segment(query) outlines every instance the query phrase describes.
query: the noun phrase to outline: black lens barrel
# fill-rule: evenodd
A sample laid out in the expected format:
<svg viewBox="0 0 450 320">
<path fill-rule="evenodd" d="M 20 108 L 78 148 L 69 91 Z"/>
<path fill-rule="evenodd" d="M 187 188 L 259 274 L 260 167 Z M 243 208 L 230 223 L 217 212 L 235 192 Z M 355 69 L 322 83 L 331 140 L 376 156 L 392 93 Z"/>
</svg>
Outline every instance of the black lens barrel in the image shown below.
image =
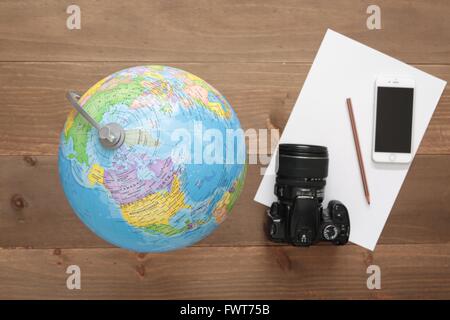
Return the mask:
<svg viewBox="0 0 450 320">
<path fill-rule="evenodd" d="M 278 178 L 297 179 L 325 179 L 328 175 L 328 163 L 329 161 L 327 148 L 324 146 L 297 144 L 279 144 L 278 166 L 277 173 Z"/>
</svg>

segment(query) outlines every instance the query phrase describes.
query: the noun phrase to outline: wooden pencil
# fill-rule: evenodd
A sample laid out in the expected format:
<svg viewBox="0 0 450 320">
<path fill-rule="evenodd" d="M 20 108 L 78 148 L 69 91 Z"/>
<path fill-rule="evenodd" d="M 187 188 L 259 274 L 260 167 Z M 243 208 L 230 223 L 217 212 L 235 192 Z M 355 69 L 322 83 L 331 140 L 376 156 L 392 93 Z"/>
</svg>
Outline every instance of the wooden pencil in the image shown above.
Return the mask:
<svg viewBox="0 0 450 320">
<path fill-rule="evenodd" d="M 361 152 L 360 144 L 353 111 L 352 103 L 350 98 L 346 99 L 350 120 L 352 129 L 357 156 L 363 185 L 365 196 L 366 199 L 368 204 L 370 205 L 370 195 L 368 186 L 368 182 L 366 176 L 364 164 Z"/>
</svg>

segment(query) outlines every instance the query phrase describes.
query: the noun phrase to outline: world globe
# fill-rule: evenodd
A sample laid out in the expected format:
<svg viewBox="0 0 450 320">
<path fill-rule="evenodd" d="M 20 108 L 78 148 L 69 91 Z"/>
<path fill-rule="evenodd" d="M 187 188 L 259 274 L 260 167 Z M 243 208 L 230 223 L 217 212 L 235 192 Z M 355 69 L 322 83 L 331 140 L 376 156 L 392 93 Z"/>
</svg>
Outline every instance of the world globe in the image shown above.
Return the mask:
<svg viewBox="0 0 450 320">
<path fill-rule="evenodd" d="M 239 120 L 227 100 L 215 89 L 199 77 L 182 70 L 165 66 L 139 66 L 117 72 L 98 82 L 82 95 L 78 101 L 80 107 L 101 126 L 111 123 L 118 124 L 124 131 L 123 143 L 117 148 L 106 148 L 100 141 L 99 132 L 77 110 L 72 110 L 67 119 L 60 137 L 59 158 L 58 165 L 61 184 L 69 203 L 76 214 L 88 228 L 105 240 L 117 246 L 139 252 L 163 252 L 191 245 L 206 237 L 221 224 L 230 212 L 242 190 L 246 173 L 245 144 Z"/>
</svg>

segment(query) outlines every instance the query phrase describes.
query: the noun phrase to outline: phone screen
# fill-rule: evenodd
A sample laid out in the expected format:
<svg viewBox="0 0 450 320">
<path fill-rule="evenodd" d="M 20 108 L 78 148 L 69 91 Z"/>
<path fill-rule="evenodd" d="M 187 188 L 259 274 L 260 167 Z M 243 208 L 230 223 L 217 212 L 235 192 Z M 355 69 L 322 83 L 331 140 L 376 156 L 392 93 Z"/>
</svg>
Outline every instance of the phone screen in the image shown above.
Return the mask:
<svg viewBox="0 0 450 320">
<path fill-rule="evenodd" d="M 414 88 L 378 87 L 377 90 L 376 128 L 375 141 L 375 152 L 398 153 L 411 153 L 411 148 L 412 123 L 413 115 L 413 104 Z"/>
</svg>

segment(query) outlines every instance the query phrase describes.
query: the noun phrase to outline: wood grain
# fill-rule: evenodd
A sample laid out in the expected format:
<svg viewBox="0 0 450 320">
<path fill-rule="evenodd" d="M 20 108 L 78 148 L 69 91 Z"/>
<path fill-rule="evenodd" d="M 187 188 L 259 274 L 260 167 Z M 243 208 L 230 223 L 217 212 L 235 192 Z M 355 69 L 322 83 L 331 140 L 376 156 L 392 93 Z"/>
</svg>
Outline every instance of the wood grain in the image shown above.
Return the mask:
<svg viewBox="0 0 450 320">
<path fill-rule="evenodd" d="M 22 157 L 18 156 L 2 156 L 0 160 L 0 247 L 65 248 L 108 247 L 107 243 L 97 237 L 82 224 L 68 205 L 59 182 L 57 167 L 57 160 L 55 156 Z M 381 238 L 380 243 L 389 244 L 450 243 L 450 219 L 450 208 L 448 201 L 450 194 L 450 169 L 448 165 L 450 156 L 417 156 L 407 177 Z M 229 218 L 211 236 L 200 242 L 198 246 L 229 246 L 274 245 L 266 239 L 264 224 L 266 220 L 265 207 L 254 202 L 253 198 L 261 179 L 259 166 L 250 164 L 243 193 Z"/>
<path fill-rule="evenodd" d="M 0 155 L 56 155 L 60 132 L 71 107 L 65 98 L 66 91 L 70 89 L 84 91 L 110 73 L 134 65 L 129 63 L 0 63 L 0 95 L 2 99 L 2 106 L 0 110 Z M 305 64 L 257 63 L 248 64 L 240 63 L 185 63 L 169 65 L 187 70 L 205 79 L 225 95 L 236 111 L 244 128 L 267 128 L 266 122 L 269 117 L 277 127 L 283 128 L 309 70 L 310 66 Z M 450 154 L 450 90 L 446 87 L 419 150 L 419 154 Z M 450 66 L 438 66 L 418 65 L 419 68 L 440 78 L 450 80 Z"/>
<path fill-rule="evenodd" d="M 370 31 L 366 28 L 367 8 L 373 2 L 353 0 L 332 1 L 322 0 L 183 0 L 75 1 L 81 7 L 82 30 L 70 31 L 66 28 L 68 2 L 55 0 L 28 1 L 22 0 L 5 0 L 0 2 L 0 218 L 0 299 L 44 298 L 201 299 L 214 299 L 389 298 L 450 298 L 450 208 L 450 93 L 448 85 L 441 99 L 390 216 L 374 254 L 353 245 L 338 247 L 322 245 L 304 249 L 272 244 L 264 234 L 265 208 L 252 200 L 260 181 L 260 165 L 250 165 L 243 193 L 231 215 L 217 231 L 195 246 L 171 253 L 142 255 L 112 247 L 89 231 L 70 209 L 59 184 L 56 155 L 60 131 L 70 108 L 64 96 L 68 88 L 83 91 L 108 74 L 127 67 L 143 64 L 163 64 L 185 69 L 205 79 L 226 96 L 238 114 L 244 128 L 283 128 L 327 28 L 333 29 L 445 80 L 450 81 L 450 6 L 447 0 L 423 1 L 376 1 L 381 8 L 382 30 Z M 82 272 L 82 290 L 67 290 L 65 269 L 72 264 L 80 265 Z M 380 265 L 382 272 L 382 290 L 368 290 L 366 268 L 372 264 Z"/>
<path fill-rule="evenodd" d="M 366 11 L 371 1 L 344 0 L 340 1 L 314 0 L 266 0 L 262 3 L 257 0 L 216 0 L 160 1 L 129 0 L 125 2 L 103 0 L 97 1 L 79 0 L 75 3 L 81 7 L 81 30 L 68 30 L 65 23 L 68 16 L 65 12 L 69 2 L 55 0 L 25 1 L 10 0 L 0 2 L 0 61 L 128 61 L 215 62 L 219 61 L 250 62 L 311 62 L 327 28 L 336 30 L 379 50 L 409 63 L 450 63 L 450 22 L 447 18 L 450 12 L 447 0 L 421 1 L 376 1 L 381 9 L 382 29 L 373 31 L 367 30 L 366 21 L 369 16 Z"/>
<path fill-rule="evenodd" d="M 112 299 L 116 298 L 127 299 L 286 299 L 342 298 L 365 299 L 377 298 L 404 299 L 433 298 L 448 299 L 450 295 L 450 275 L 448 268 L 450 261 L 450 244 L 435 245 L 381 245 L 373 255 L 355 246 L 298 248 L 288 247 L 192 247 L 176 252 L 160 254 L 138 255 L 119 249 L 79 249 L 56 250 L 20 249 L 0 250 L 0 298 L 17 299 L 21 298 L 60 299 Z M 81 270 L 81 290 L 67 290 L 66 285 L 66 268 L 70 265 L 78 265 Z M 373 263 L 381 268 L 381 290 L 368 290 L 366 284 L 367 279 L 366 268 Z"/>
</svg>

